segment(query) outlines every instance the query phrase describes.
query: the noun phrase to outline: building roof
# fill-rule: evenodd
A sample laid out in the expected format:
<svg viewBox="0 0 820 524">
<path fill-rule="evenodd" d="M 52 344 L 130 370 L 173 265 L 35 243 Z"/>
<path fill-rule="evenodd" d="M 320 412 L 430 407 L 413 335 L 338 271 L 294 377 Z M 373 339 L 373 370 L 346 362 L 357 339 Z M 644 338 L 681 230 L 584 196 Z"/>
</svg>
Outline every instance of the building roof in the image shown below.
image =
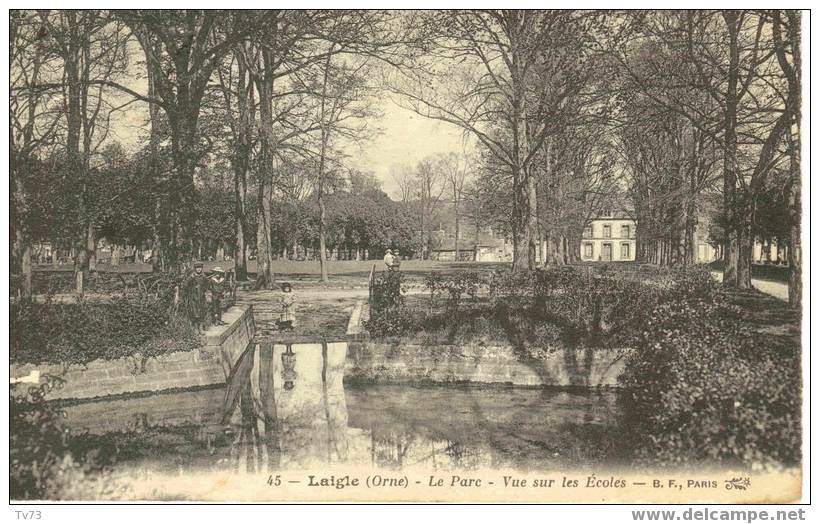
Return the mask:
<svg viewBox="0 0 820 524">
<path fill-rule="evenodd" d="M 482 234 L 479 237 L 479 248 L 502 248 L 505 242 L 503 238 L 498 238 Z M 455 242 L 454 238 L 446 238 L 441 240 L 438 244 L 431 249 L 434 251 L 455 251 Z M 460 239 L 458 244 L 459 250 L 475 250 L 475 241 L 473 237 L 468 239 Z"/>
<path fill-rule="evenodd" d="M 630 220 L 634 220 L 634 214 L 632 210 L 624 209 L 617 209 L 613 208 L 610 212 L 602 211 L 597 215 L 590 219 L 593 220 L 610 220 L 614 219 L 623 220 L 625 219 Z"/>
</svg>

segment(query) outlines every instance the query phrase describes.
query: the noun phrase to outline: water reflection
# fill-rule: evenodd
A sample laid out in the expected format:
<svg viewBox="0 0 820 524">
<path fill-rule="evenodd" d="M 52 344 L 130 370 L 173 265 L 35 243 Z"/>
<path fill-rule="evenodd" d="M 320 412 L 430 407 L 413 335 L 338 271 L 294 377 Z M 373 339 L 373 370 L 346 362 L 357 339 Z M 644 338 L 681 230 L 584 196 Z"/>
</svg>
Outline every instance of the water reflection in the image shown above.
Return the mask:
<svg viewBox="0 0 820 524">
<path fill-rule="evenodd" d="M 142 398 L 77 404 L 66 408 L 69 424 L 75 432 L 87 431 L 94 434 L 129 434 L 132 438 L 116 445 L 127 451 L 119 460 L 147 468 L 201 470 L 231 469 L 252 472 L 307 468 L 340 463 L 395 469 L 418 467 L 433 469 L 512 467 L 523 470 L 573 466 L 582 467 L 617 461 L 621 453 L 616 424 L 616 395 L 612 392 L 563 391 L 509 388 L 379 386 L 343 387 L 346 344 L 259 344 L 251 348 L 234 368 L 228 388 L 156 395 Z"/>
<path fill-rule="evenodd" d="M 232 458 L 242 470 L 256 471 L 273 469 L 306 467 L 320 461 L 326 463 L 347 462 L 349 453 L 347 410 L 343 385 L 344 367 L 347 346 L 344 342 L 318 344 L 257 344 L 243 356 L 231 378 L 227 389 L 223 422 L 229 423 L 238 432 L 232 447 Z"/>
</svg>

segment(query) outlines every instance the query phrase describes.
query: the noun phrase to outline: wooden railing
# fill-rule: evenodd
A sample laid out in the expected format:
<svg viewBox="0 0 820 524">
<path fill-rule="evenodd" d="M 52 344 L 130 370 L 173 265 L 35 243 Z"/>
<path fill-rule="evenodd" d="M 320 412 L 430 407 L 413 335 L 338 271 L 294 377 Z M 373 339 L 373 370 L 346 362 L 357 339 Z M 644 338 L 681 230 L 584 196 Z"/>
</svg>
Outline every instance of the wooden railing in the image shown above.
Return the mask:
<svg viewBox="0 0 820 524">
<path fill-rule="evenodd" d="M 373 285 L 375 274 L 376 264 L 373 265 L 369 274 L 368 283 L 368 314 L 372 313 L 371 306 L 372 308 L 372 301 Z"/>
</svg>

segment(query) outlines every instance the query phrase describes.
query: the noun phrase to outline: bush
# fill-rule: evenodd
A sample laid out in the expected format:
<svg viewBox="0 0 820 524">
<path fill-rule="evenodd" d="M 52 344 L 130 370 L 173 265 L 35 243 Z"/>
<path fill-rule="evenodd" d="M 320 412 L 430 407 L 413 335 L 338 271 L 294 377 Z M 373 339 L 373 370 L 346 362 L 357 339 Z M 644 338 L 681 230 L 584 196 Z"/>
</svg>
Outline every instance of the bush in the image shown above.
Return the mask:
<svg viewBox="0 0 820 524">
<path fill-rule="evenodd" d="M 370 319 L 364 322 L 364 327 L 375 336 L 391 336 L 403 334 L 412 329 L 412 324 L 406 316 L 411 312 L 404 308 L 404 299 L 402 286 L 403 282 L 403 274 L 398 271 L 385 271 L 378 275 L 371 284 L 370 295 Z"/>
<path fill-rule="evenodd" d="M 759 467 L 796 464 L 800 459 L 800 386 L 799 357 L 796 350 L 774 352 L 767 336 L 750 330 L 743 320 L 741 311 L 729 304 L 715 286 L 695 286 L 688 295 L 683 293 L 687 285 L 697 284 L 697 276 L 690 283 L 684 278 L 671 288 L 669 299 L 657 305 L 647 317 L 634 353 L 627 360 L 625 371 L 618 380 L 626 389 L 623 408 L 624 425 L 631 437 L 639 460 L 659 464 L 691 464 L 698 461 Z"/>
<path fill-rule="evenodd" d="M 10 393 L 10 427 L 14 429 L 9 434 L 9 491 L 11 500 L 92 500 L 117 498 L 128 487 L 108 477 L 103 469 L 105 460 L 112 461 L 104 455 L 115 455 L 120 451 L 97 447 L 86 435 L 72 436 L 63 421 L 64 413 L 44 398 L 50 389 L 61 386 L 60 378 L 46 374 L 44 383 L 21 394 Z"/>
<path fill-rule="evenodd" d="M 559 339 L 565 344 L 573 345 L 625 347 L 631 345 L 642 320 L 663 297 L 685 290 L 715 287 L 709 273 L 704 271 L 665 271 L 652 273 L 649 279 L 636 278 L 636 274 L 599 268 L 558 267 L 526 272 L 496 271 L 490 274 L 471 271 L 452 273 L 435 272 L 428 275 L 424 283 L 429 291 L 428 311 L 426 317 L 407 310 L 400 295 L 399 285 L 382 280 L 376 282 L 372 307 L 371 334 L 378 336 L 388 332 L 394 335 L 407 335 L 423 331 L 447 331 L 449 340 L 456 337 L 454 324 L 466 324 L 479 317 L 491 325 L 476 336 L 499 336 L 518 346 L 553 348 Z M 383 320 L 376 329 L 376 316 L 394 307 L 404 307 L 402 315 L 390 314 L 391 328 L 385 329 Z M 465 298 L 470 298 L 471 311 L 461 312 Z M 437 311 L 437 298 L 444 295 L 443 311 Z M 476 300 L 484 289 L 488 298 L 483 303 Z"/>
<path fill-rule="evenodd" d="M 47 363 L 84 364 L 97 359 L 115 359 L 138 354 L 144 359 L 153 356 L 174 351 L 192 350 L 201 344 L 195 329 L 187 320 L 169 313 L 167 301 L 145 294 L 117 297 L 110 303 L 89 303 L 81 300 L 74 304 L 36 303 L 29 301 L 21 301 L 10 306 L 11 345 L 10 352 L 11 361 L 17 363 Z"/>
<path fill-rule="evenodd" d="M 402 306 L 404 302 L 403 289 L 403 274 L 399 271 L 386 271 L 376 276 L 371 286 L 371 316 L 378 316 L 379 314 Z"/>
<path fill-rule="evenodd" d="M 42 499 L 48 490 L 49 484 L 60 465 L 67 450 L 67 431 L 62 422 L 62 414 L 51 404 L 44 402 L 44 395 L 57 384 L 51 376 L 45 376 L 45 382 L 40 386 L 31 388 L 23 395 L 10 394 L 10 427 L 14 429 L 10 433 L 10 496 L 15 499 Z"/>
<path fill-rule="evenodd" d="M 364 322 L 364 326 L 370 334 L 376 337 L 401 336 L 411 332 L 417 331 L 423 323 L 422 319 L 423 315 L 419 312 L 414 310 L 402 307 L 396 307 L 381 312 Z"/>
<path fill-rule="evenodd" d="M 466 294 L 474 299 L 477 295 L 480 287 L 486 284 L 486 280 L 483 274 L 476 271 L 461 271 L 456 273 L 449 273 L 433 272 L 429 274 L 425 280 L 425 286 L 430 292 L 430 301 L 429 305 L 431 314 L 435 307 L 435 299 L 441 291 L 446 293 L 446 309 L 451 312 L 458 311 L 462 297 Z"/>
</svg>

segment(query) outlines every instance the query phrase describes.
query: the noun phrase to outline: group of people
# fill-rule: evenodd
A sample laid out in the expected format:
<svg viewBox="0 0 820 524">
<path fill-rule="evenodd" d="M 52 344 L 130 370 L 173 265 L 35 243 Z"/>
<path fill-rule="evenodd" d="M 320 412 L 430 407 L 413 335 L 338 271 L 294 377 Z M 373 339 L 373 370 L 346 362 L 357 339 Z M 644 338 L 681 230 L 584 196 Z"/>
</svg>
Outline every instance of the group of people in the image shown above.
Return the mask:
<svg viewBox="0 0 820 524">
<path fill-rule="evenodd" d="M 395 250 L 395 254 L 391 249 L 387 249 L 384 259 L 385 268 L 389 271 L 396 271 L 400 269 L 401 261 L 401 257 L 398 249 Z"/>
<path fill-rule="evenodd" d="M 190 319 L 200 332 L 204 332 L 210 325 L 225 325 L 222 319 L 223 305 L 228 297 L 232 295 L 234 290 L 232 283 L 227 277 L 225 270 L 220 267 L 214 267 L 207 275 L 203 270 L 203 262 L 195 262 L 193 271 L 185 280 L 182 287 L 184 291 L 184 302 Z M 291 331 L 296 325 L 296 300 L 290 283 L 282 283 L 281 306 L 282 310 L 277 323 L 278 330 Z"/>
<path fill-rule="evenodd" d="M 209 325 L 225 325 L 222 319 L 223 301 L 227 292 L 231 291 L 230 284 L 226 278 L 226 272 L 220 267 L 215 267 L 206 275 L 203 270 L 203 263 L 196 261 L 192 274 L 186 279 L 184 286 L 187 308 L 190 320 L 201 332 L 205 331 Z"/>
</svg>

